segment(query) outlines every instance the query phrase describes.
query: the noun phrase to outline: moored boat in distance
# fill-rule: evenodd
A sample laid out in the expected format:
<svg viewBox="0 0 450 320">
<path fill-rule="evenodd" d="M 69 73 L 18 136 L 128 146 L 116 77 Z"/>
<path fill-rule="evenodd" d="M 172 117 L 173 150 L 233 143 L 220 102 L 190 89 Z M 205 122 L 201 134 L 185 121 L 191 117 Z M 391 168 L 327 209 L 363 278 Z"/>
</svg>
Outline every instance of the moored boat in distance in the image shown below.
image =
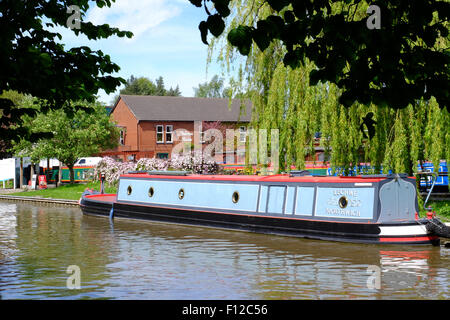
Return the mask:
<svg viewBox="0 0 450 320">
<path fill-rule="evenodd" d="M 367 243 L 404 244 L 439 244 L 440 236 L 449 237 L 449 229 L 430 213 L 427 217 L 420 218 L 415 179 L 402 174 L 347 177 L 323 176 L 312 176 L 306 171 L 301 171 L 268 176 L 226 175 L 198 175 L 181 172 L 162 171 L 164 172 L 131 172 L 120 177 L 117 194 L 105 194 L 86 190 L 79 202 L 84 214 L 110 217 L 142 219 L 163 222 L 222 228 L 315 239 Z"/>
</svg>

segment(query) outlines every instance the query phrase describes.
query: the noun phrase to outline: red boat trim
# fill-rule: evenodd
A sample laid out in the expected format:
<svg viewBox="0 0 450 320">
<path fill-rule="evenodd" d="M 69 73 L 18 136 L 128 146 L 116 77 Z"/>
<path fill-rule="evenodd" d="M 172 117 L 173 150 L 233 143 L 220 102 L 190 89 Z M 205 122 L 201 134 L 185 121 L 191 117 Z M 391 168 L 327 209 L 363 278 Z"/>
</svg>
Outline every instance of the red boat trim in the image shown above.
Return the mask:
<svg viewBox="0 0 450 320">
<path fill-rule="evenodd" d="M 171 175 L 167 175 L 133 174 L 125 174 L 120 176 L 123 178 L 142 178 L 182 180 L 226 181 L 255 182 L 255 181 L 260 182 L 305 182 L 324 183 L 322 182 L 331 183 L 346 183 L 369 182 L 379 182 L 385 180 L 385 178 L 370 178 L 348 177 L 320 176 L 314 176 L 292 177 L 284 174 L 280 175 L 264 176 L 246 175 L 248 176 L 232 175 L 228 176 L 224 175 L 212 175 L 208 176 L 202 175 L 175 176 Z"/>
<path fill-rule="evenodd" d="M 115 194 L 91 194 L 84 196 L 87 198 L 104 197 L 114 197 L 117 195 Z"/>
<path fill-rule="evenodd" d="M 94 201 L 102 201 L 108 203 L 114 203 L 116 199 L 116 194 L 94 194 L 92 195 L 88 195 L 84 197 L 87 199 L 91 199 Z"/>
<path fill-rule="evenodd" d="M 382 242 L 413 242 L 426 241 L 430 241 L 439 239 L 439 237 L 437 236 L 420 236 L 416 237 L 386 237 L 384 238 L 380 237 L 379 241 Z"/>
</svg>

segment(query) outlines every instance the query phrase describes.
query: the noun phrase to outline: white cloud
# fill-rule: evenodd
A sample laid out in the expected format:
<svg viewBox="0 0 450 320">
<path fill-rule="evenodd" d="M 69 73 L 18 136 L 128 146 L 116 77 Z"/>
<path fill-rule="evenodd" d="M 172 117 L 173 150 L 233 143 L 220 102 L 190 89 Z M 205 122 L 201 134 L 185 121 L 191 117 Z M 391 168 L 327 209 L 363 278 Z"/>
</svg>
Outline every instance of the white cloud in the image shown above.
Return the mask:
<svg viewBox="0 0 450 320">
<path fill-rule="evenodd" d="M 117 27 L 121 30 L 126 30 L 134 33 L 134 40 L 146 32 L 167 20 L 177 16 L 182 12 L 180 7 L 175 1 L 161 0 L 118 0 L 109 8 L 105 7 L 101 8 L 95 7 L 88 12 L 87 20 L 97 25 L 106 23 L 113 27 Z"/>
</svg>

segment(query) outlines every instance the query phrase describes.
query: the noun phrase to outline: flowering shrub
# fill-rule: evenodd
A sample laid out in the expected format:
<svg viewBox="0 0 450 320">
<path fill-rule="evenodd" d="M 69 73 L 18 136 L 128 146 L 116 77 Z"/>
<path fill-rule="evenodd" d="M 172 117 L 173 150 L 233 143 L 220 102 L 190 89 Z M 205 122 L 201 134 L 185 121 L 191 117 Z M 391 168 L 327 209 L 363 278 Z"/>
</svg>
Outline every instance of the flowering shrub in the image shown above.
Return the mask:
<svg viewBox="0 0 450 320">
<path fill-rule="evenodd" d="M 193 152 L 193 156 L 189 155 L 174 155 L 170 161 L 170 167 L 175 170 L 186 171 L 190 171 L 197 174 L 214 174 L 218 172 L 219 168 L 218 164 L 212 159 L 209 159 L 202 154 L 202 152 L 197 151 Z"/>
<path fill-rule="evenodd" d="M 99 179 L 99 174 L 105 174 L 105 181 L 110 185 L 117 185 L 120 175 L 136 170 L 136 164 L 132 162 L 120 162 L 113 159 L 109 157 L 105 157 L 98 163 L 94 170 L 94 178 Z"/>
<path fill-rule="evenodd" d="M 216 174 L 219 170 L 219 166 L 213 159 L 209 159 L 203 156 L 202 152 L 195 152 L 194 155 L 174 155 L 172 159 L 143 158 L 137 161 L 137 163 L 129 162 L 120 162 L 108 157 L 103 158 L 97 165 L 94 170 L 94 179 L 98 180 L 100 174 L 105 174 L 105 181 L 110 185 L 117 185 L 120 175 L 128 173 L 130 171 L 165 171 L 169 170 L 188 171 L 198 174 Z"/>
<path fill-rule="evenodd" d="M 143 158 L 139 160 L 138 160 L 136 164 L 136 170 L 151 171 L 157 170 L 158 171 L 164 171 L 168 170 L 170 164 L 170 160 L 153 158 Z"/>
</svg>

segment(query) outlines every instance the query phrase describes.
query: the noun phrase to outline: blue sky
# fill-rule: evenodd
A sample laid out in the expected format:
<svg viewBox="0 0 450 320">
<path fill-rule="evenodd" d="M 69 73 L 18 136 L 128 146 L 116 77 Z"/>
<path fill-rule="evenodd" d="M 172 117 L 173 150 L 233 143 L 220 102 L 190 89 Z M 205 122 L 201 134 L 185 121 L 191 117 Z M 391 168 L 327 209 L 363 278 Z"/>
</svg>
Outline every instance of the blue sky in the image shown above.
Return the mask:
<svg viewBox="0 0 450 320">
<path fill-rule="evenodd" d="M 120 72 L 114 75 L 128 79 L 131 75 L 147 77 L 153 81 L 161 75 L 164 79 L 166 88 L 179 86 L 183 96 L 194 96 L 193 88 L 210 79 L 216 74 L 220 74 L 221 70 L 215 63 L 209 64 L 207 73 L 207 47 L 201 41 L 198 25 L 206 16 L 204 9 L 195 7 L 187 0 L 116 0 L 111 7 L 98 8 L 94 6 L 89 10 L 83 20 L 98 24 L 107 23 L 122 30 L 132 31 L 135 36 L 131 39 L 114 37 L 98 41 L 90 41 L 84 36 L 77 37 L 72 31 L 62 28 L 58 30 L 63 36 L 63 43 L 68 47 L 87 45 L 94 50 L 101 50 L 106 54 L 110 55 L 112 61 L 121 67 Z M 108 96 L 101 90 L 99 94 L 100 100 L 110 105 L 114 94 Z"/>
</svg>

